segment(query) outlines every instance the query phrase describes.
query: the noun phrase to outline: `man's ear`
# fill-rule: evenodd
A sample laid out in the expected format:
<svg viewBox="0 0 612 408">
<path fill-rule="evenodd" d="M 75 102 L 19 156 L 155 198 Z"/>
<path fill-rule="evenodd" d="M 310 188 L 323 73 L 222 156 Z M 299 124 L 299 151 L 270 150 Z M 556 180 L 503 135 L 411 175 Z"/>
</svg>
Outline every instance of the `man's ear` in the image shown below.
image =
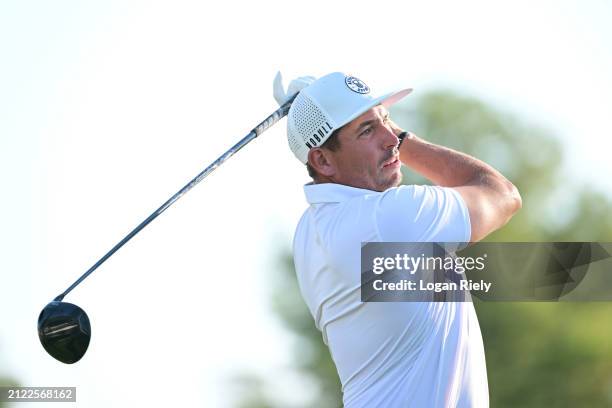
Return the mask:
<svg viewBox="0 0 612 408">
<path fill-rule="evenodd" d="M 311 149 L 308 154 L 308 161 L 311 167 L 313 167 L 317 172 L 320 175 L 328 178 L 334 176 L 336 172 L 335 162 L 331 151 L 316 147 Z"/>
</svg>

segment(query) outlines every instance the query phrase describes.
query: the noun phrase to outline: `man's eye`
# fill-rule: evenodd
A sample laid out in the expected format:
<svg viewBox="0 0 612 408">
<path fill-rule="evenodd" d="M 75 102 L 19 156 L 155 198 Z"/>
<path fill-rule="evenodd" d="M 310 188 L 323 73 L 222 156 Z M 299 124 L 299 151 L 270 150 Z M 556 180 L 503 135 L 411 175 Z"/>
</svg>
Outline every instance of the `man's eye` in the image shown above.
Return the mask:
<svg viewBox="0 0 612 408">
<path fill-rule="evenodd" d="M 360 136 L 364 136 L 370 134 L 372 130 L 372 128 L 367 128 L 363 130 L 360 134 Z"/>
</svg>

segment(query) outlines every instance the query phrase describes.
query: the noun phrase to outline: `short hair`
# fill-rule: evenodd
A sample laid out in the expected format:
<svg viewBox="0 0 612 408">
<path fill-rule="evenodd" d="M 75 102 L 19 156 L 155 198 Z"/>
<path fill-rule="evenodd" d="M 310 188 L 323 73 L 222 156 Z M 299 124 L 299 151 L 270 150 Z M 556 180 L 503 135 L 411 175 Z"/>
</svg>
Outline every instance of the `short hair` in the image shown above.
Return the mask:
<svg viewBox="0 0 612 408">
<path fill-rule="evenodd" d="M 319 147 L 321 148 L 325 148 L 331 151 L 336 151 L 340 149 L 340 141 L 338 135 L 342 127 L 333 131 L 327 140 Z M 316 171 L 307 161 L 306 166 L 309 176 L 314 179 L 317 175 Z"/>
</svg>

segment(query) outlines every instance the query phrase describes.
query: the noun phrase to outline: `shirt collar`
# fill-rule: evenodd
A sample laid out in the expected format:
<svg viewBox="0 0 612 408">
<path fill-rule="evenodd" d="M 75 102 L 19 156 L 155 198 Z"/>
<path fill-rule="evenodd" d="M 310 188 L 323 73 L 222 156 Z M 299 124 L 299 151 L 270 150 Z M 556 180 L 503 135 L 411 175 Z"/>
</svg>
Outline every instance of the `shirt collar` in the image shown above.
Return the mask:
<svg viewBox="0 0 612 408">
<path fill-rule="evenodd" d="M 378 192 L 370 190 L 358 188 L 340 184 L 330 183 L 325 183 L 319 184 L 309 183 L 304 186 L 304 190 L 307 201 L 311 204 L 338 202 L 342 202 L 352 198 L 372 194 L 377 194 Z"/>
</svg>

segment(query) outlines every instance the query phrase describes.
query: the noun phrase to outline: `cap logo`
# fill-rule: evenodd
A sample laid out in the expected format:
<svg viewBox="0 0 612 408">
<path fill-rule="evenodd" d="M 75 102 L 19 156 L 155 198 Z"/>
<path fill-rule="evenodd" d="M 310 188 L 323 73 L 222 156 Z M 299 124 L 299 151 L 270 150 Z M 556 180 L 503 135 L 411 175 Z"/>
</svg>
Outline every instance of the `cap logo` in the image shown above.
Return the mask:
<svg viewBox="0 0 612 408">
<path fill-rule="evenodd" d="M 366 94 L 370 92 L 370 89 L 364 82 L 357 78 L 353 76 L 346 76 L 345 78 L 345 82 L 348 87 L 348 88 L 357 93 L 362 94 Z"/>
</svg>

